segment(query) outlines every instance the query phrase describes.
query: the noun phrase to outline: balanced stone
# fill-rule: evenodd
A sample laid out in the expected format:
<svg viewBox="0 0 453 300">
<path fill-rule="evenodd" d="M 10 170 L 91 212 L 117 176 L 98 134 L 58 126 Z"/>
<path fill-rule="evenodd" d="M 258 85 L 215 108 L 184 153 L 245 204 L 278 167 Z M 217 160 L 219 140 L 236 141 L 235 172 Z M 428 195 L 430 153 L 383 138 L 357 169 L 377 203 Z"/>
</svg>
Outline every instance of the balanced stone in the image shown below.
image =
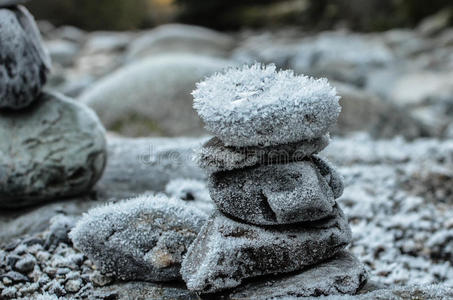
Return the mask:
<svg viewBox="0 0 453 300">
<path fill-rule="evenodd" d="M 106 147 L 105 132 L 97 117 L 93 111 L 84 105 L 57 94 L 43 93 L 32 106 L 24 110 L 0 112 L 0 134 L 2 138 L 0 142 L 0 207 L 20 207 L 54 199 L 58 197 L 68 197 L 89 191 L 102 174 L 106 161 Z"/>
<path fill-rule="evenodd" d="M 206 215 L 198 209 L 191 207 L 183 201 L 170 198 L 163 195 L 153 195 L 151 196 L 143 196 L 90 210 L 77 224 L 70 234 L 75 247 L 79 249 L 86 255 L 105 273 L 110 273 L 123 280 L 165 281 L 174 280 L 180 278 L 180 266 L 183 256 L 206 220 Z"/>
<path fill-rule="evenodd" d="M 266 165 L 230 171 L 212 173 L 209 178 L 209 187 L 211 198 L 222 212 L 248 223 L 260 225 L 274 225 L 318 220 L 332 215 L 335 202 L 335 196 L 338 196 L 338 187 L 335 194 L 329 182 L 336 183 L 341 180 L 336 173 L 330 173 L 322 174 L 313 160 L 303 160 L 305 161 L 274 165 Z"/>
<path fill-rule="evenodd" d="M 197 85 L 197 89 L 192 93 L 194 97 L 194 107 L 204 122 L 207 129 L 221 140 L 227 146 L 266 146 L 291 143 L 318 138 L 326 134 L 336 121 L 340 112 L 339 99 L 334 88 L 330 86 L 326 79 L 315 79 L 301 75 L 295 75 L 291 70 L 277 71 L 274 65 L 264 66 L 256 64 L 251 66 L 244 66 L 240 68 L 232 68 L 222 73 L 218 73 L 209 77 Z"/>
<path fill-rule="evenodd" d="M 305 269 L 299 274 L 294 274 L 276 278 L 275 277 L 262 281 L 248 284 L 232 293 L 229 297 L 234 300 L 241 300 L 252 299 L 257 300 L 274 299 L 281 299 L 287 297 L 304 297 L 328 295 L 356 294 L 366 282 L 367 278 L 367 272 L 363 264 L 358 261 L 356 257 L 348 252 L 343 250 L 330 259 L 317 265 Z"/>
<path fill-rule="evenodd" d="M 334 216 L 320 221 L 292 225 L 265 227 L 260 227 L 237 222 L 226 217 L 219 212 L 215 213 L 206 223 L 193 243 L 190 247 L 182 264 L 181 273 L 189 289 L 201 292 L 214 292 L 238 286 L 244 279 L 264 275 L 282 273 L 300 270 L 304 267 L 318 263 L 333 256 L 351 241 L 351 232 L 344 214 L 339 207 L 335 206 Z"/>
<path fill-rule="evenodd" d="M 203 145 L 196 157 L 197 162 L 200 167 L 210 172 L 225 171 L 266 164 L 279 164 L 297 161 L 300 161 L 305 158 L 321 151 L 329 144 L 329 135 L 325 135 L 320 138 L 275 146 L 261 147 L 254 146 L 246 147 L 239 147 L 225 146 L 219 138 L 213 137 Z"/>
<path fill-rule="evenodd" d="M 0 8 L 0 108 L 20 109 L 26 107 L 38 97 L 46 80 L 47 73 L 50 68 L 50 59 L 43 47 L 40 35 L 34 20 L 27 10 L 21 6 L 13 6 L 8 8 Z"/>
</svg>

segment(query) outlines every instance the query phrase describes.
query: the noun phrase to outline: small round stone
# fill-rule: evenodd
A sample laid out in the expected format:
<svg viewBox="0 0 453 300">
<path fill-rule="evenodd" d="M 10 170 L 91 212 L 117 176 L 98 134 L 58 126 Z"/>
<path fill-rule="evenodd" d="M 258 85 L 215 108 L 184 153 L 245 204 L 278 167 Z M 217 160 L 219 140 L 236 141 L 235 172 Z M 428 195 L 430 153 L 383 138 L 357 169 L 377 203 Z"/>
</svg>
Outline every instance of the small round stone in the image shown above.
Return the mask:
<svg viewBox="0 0 453 300">
<path fill-rule="evenodd" d="M 88 192 L 101 176 L 105 166 L 107 153 L 106 148 L 105 130 L 94 112 L 83 104 L 76 102 L 61 95 L 44 92 L 31 106 L 24 110 L 16 111 L 0 111 L 0 208 L 7 207 L 22 207 L 53 199 L 72 196 Z"/>
<path fill-rule="evenodd" d="M 0 8 L 0 108 L 20 109 L 26 107 L 36 99 L 41 92 L 41 90 L 46 81 L 47 74 L 50 68 L 50 59 L 43 47 L 39 31 L 33 18 L 27 10 L 21 6 L 12 6 L 8 8 Z"/>
<path fill-rule="evenodd" d="M 207 129 L 216 136 L 221 139 L 226 146 L 266 146 L 290 143 L 318 138 L 326 134 L 336 121 L 340 112 L 339 97 L 325 78 L 317 79 L 301 75 L 295 75 L 291 70 L 277 71 L 274 65 L 265 66 L 255 64 L 238 68 L 231 68 L 222 73 L 218 73 L 197 84 L 197 88 L 193 91 L 194 101 L 194 107 L 204 122 Z"/>
</svg>

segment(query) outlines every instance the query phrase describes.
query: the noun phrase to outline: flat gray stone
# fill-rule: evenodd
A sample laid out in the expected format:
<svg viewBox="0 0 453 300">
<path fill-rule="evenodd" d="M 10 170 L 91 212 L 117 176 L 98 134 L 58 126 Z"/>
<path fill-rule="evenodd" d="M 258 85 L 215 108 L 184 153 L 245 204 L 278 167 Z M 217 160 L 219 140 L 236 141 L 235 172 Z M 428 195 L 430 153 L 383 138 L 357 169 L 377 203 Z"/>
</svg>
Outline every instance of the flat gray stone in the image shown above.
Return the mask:
<svg viewBox="0 0 453 300">
<path fill-rule="evenodd" d="M 15 6 L 8 8 L 1 8 L 1 7 L 10 5 L 15 2 L 8 1 L 4 3 L 0 3 L 0 89 L 0 108 L 20 109 L 26 107 L 37 98 L 40 93 L 42 88 L 46 81 L 47 74 L 50 68 L 50 59 L 43 47 L 39 31 L 33 18 L 27 10 L 21 6 Z"/>
<path fill-rule="evenodd" d="M 285 164 L 267 165 L 231 171 L 217 172 L 210 175 L 208 185 L 211 197 L 221 211 L 229 215 L 251 224 L 266 225 L 285 224 L 318 220 L 332 215 L 335 202 L 335 196 L 341 194 L 337 186 L 341 179 L 335 174 L 329 173 L 329 169 L 323 164 L 322 174 L 315 161 L 309 160 Z M 332 181 L 337 185 L 335 190 L 329 185 Z"/>
<path fill-rule="evenodd" d="M 317 263 L 333 256 L 351 241 L 351 231 L 344 215 L 340 208 L 335 206 L 335 217 L 315 222 L 293 225 L 265 227 L 260 227 L 237 222 L 226 217 L 219 212 L 215 213 L 206 223 L 188 251 L 182 263 L 181 274 L 189 290 L 206 293 L 215 292 L 239 286 L 244 279 L 265 275 L 296 271 Z"/>
<path fill-rule="evenodd" d="M 307 141 L 264 147 L 253 146 L 247 147 L 239 147 L 225 146 L 219 138 L 214 137 L 205 143 L 197 154 L 196 159 L 199 166 L 209 172 L 227 171 L 229 170 L 240 169 L 257 165 L 274 164 L 285 163 L 299 161 L 322 150 L 328 145 L 330 138 L 328 134 L 322 137 Z"/>
<path fill-rule="evenodd" d="M 34 105 L 25 110 L 0 112 L 0 135 L 3 139 L 0 143 L 0 207 L 22 207 L 57 198 L 73 196 L 89 191 L 101 176 L 106 162 L 106 147 L 105 132 L 99 120 L 93 111 L 84 105 L 57 94 L 43 93 Z"/>
<path fill-rule="evenodd" d="M 346 251 L 341 251 L 328 260 L 304 270 L 300 273 L 277 278 L 275 276 L 265 280 L 262 280 L 247 284 L 231 294 L 230 299 L 237 300 L 253 299 L 258 300 L 271 299 L 278 299 L 288 297 L 293 297 L 295 298 L 302 297 L 328 295 L 356 294 L 366 282 L 368 275 L 364 265 L 358 261 L 357 257 Z"/>
<path fill-rule="evenodd" d="M 124 280 L 167 281 L 175 280 L 180 278 L 179 272 L 182 258 L 190 244 L 196 237 L 206 219 L 207 215 L 183 201 L 169 198 L 163 195 L 148 195 L 93 209 L 82 217 L 70 234 L 75 247 L 81 251 L 93 261 L 103 273 L 112 274 L 118 278 Z"/>
</svg>

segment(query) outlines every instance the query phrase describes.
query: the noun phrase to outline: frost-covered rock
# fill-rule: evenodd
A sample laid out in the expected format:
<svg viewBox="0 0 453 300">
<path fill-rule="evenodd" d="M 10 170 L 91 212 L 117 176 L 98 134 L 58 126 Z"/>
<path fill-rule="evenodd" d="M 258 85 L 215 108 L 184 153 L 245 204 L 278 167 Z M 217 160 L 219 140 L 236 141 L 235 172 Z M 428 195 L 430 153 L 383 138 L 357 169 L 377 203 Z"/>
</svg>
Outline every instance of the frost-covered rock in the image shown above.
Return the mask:
<svg viewBox="0 0 453 300">
<path fill-rule="evenodd" d="M 202 292 L 213 292 L 238 286 L 245 279 L 263 275 L 289 272 L 298 270 L 331 257 L 347 245 L 351 239 L 351 233 L 346 219 L 339 207 L 335 207 L 335 217 L 316 222 L 273 227 L 260 227 L 237 222 L 230 219 L 218 212 L 209 219 L 189 249 L 183 261 L 181 271 L 182 276 L 190 290 Z"/>
<path fill-rule="evenodd" d="M 356 257 L 346 251 L 341 251 L 332 258 L 326 261 L 304 270 L 298 274 L 281 277 L 273 277 L 267 280 L 248 284 L 234 292 L 230 295 L 230 299 L 238 300 L 243 299 L 253 299 L 257 300 L 274 299 L 278 299 L 286 297 L 301 297 L 328 295 L 356 294 L 367 280 L 367 272 L 362 264 L 358 261 Z"/>
<path fill-rule="evenodd" d="M 308 140 L 292 143 L 279 145 L 278 147 L 273 146 L 263 147 L 254 146 L 246 147 L 239 147 L 225 146 L 220 139 L 216 137 L 212 138 L 204 144 L 197 154 L 196 159 L 199 166 L 209 172 L 225 171 L 266 164 L 275 164 L 299 161 L 324 149 L 329 144 L 329 134 L 309 141 Z"/>
<path fill-rule="evenodd" d="M 197 209 L 189 206 L 180 200 L 172 199 L 162 195 L 151 195 L 92 209 L 78 222 L 75 228 L 71 231 L 70 236 L 75 246 L 91 259 L 104 273 L 111 273 L 124 280 L 165 281 L 174 280 L 180 278 L 179 270 L 182 258 L 190 244 L 195 238 L 206 219 L 206 215 Z"/>
<path fill-rule="evenodd" d="M 10 6 L 12 1 L 1 4 L 0 9 L 0 108 L 20 109 L 26 107 L 38 97 L 45 82 L 50 66 L 50 59 L 43 47 L 39 31 L 33 18 L 27 10 L 27 9 L 21 6 L 15 6 L 7 8 L 1 8 L 3 6 Z"/>
<path fill-rule="evenodd" d="M 255 64 L 238 68 L 232 68 L 222 73 L 218 73 L 197 84 L 197 89 L 193 91 L 194 101 L 194 107 L 205 124 L 206 128 L 228 146 L 266 146 L 290 143 L 318 138 L 326 134 L 336 121 L 340 112 L 339 99 L 334 88 L 330 86 L 326 79 L 315 79 L 304 76 L 296 76 L 291 70 L 277 71 L 274 65 L 265 66 Z"/>
<path fill-rule="evenodd" d="M 203 181 L 195 179 L 190 179 L 178 178 L 170 181 L 168 183 L 165 187 L 165 191 L 169 196 L 186 201 L 192 205 L 204 211 L 209 214 L 214 210 L 214 204 L 210 197 L 209 192 L 206 185 L 206 181 Z"/>
<path fill-rule="evenodd" d="M 260 225 L 268 225 L 285 224 L 318 220 L 330 216 L 334 213 L 335 196 L 340 196 L 342 192 L 342 185 L 340 176 L 324 163 L 321 164 L 322 169 L 318 167 L 320 159 L 316 161 L 307 160 L 292 163 L 263 166 L 230 171 L 212 173 L 209 178 L 209 188 L 212 199 L 221 211 L 248 223 Z"/>
<path fill-rule="evenodd" d="M 170 136 L 181 135 L 198 135 L 204 132 L 201 122 L 192 109 L 192 98 L 190 93 L 195 87 L 196 82 L 207 76 L 232 64 L 229 60 L 198 55 L 180 54 L 169 54 L 152 57 L 126 66 L 103 78 L 88 89 L 79 97 L 81 101 L 94 109 L 106 128 L 127 136 L 160 135 Z"/>
<path fill-rule="evenodd" d="M 89 191 L 102 174 L 106 161 L 106 147 L 105 132 L 97 117 L 93 111 L 84 105 L 57 94 L 43 93 L 33 106 L 26 110 L 0 112 L 0 135 L 3 139 L 0 143 L 0 207 L 20 207 L 54 199 L 58 197 L 65 197 L 77 195 Z"/>
<path fill-rule="evenodd" d="M 192 25 L 174 24 L 166 24 L 153 29 L 141 36 L 131 43 L 126 54 L 126 59 L 130 61 L 140 59 L 165 53 L 185 53 L 211 55 L 213 56 L 226 57 L 234 44 L 233 39 L 227 35 L 215 31 L 210 29 Z"/>
</svg>

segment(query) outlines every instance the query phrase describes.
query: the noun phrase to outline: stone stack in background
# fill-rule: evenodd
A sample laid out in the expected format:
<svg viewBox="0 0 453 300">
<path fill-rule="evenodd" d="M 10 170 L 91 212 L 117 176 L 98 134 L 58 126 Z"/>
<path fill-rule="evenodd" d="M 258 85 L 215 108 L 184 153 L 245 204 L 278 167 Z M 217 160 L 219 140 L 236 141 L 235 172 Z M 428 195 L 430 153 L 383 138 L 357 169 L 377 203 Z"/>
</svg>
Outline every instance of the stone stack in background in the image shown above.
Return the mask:
<svg viewBox="0 0 453 300">
<path fill-rule="evenodd" d="M 106 149 L 105 132 L 95 113 L 85 106 L 59 95 L 42 91 L 51 65 L 49 56 L 43 47 L 39 32 L 33 18 L 23 6 L 18 5 L 21 1 L 0 1 L 0 207 L 6 208 L 20 207 L 58 198 L 71 196 L 87 192 L 101 176 L 106 162 Z"/>
<path fill-rule="evenodd" d="M 183 261 L 181 273 L 190 290 L 211 293 L 238 286 L 246 279 L 258 276 L 291 272 L 310 267 L 314 275 L 303 272 L 297 276 L 310 278 L 290 287 L 298 295 L 310 296 L 320 294 L 352 294 L 358 291 L 367 278 L 364 268 L 352 255 L 342 251 L 351 241 L 351 232 L 345 216 L 335 200 L 343 193 L 342 179 L 332 166 L 315 154 L 327 146 L 329 139 L 328 132 L 337 119 L 340 111 L 339 98 L 326 80 L 294 75 L 291 71 L 276 71 L 274 66 L 265 67 L 255 64 L 212 76 L 199 84 L 194 92 L 194 106 L 210 131 L 216 136 L 204 145 L 198 158 L 199 165 L 209 172 L 209 189 L 211 197 L 218 209 L 202 228 Z M 315 278 L 332 272 L 333 277 Z M 318 268 L 332 270 L 316 272 Z"/>
</svg>

